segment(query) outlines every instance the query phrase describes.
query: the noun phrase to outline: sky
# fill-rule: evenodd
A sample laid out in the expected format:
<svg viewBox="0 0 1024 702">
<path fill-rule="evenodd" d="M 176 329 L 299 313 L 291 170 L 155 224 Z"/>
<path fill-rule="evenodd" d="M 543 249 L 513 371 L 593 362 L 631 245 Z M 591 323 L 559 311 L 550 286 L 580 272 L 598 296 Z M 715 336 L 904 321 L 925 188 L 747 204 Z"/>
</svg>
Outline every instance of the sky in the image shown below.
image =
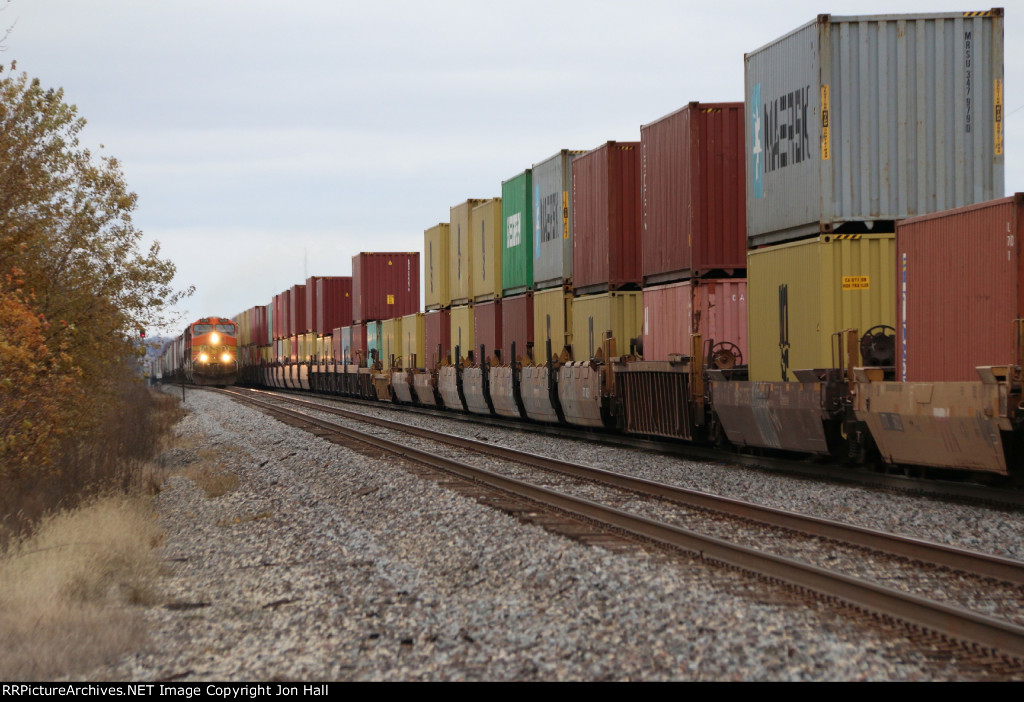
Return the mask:
<svg viewBox="0 0 1024 702">
<path fill-rule="evenodd" d="M 689 103 L 743 100 L 743 55 L 827 12 L 836 15 L 984 10 L 990 7 L 922 0 L 746 2 L 520 0 L 516 3 L 301 0 L 270 2 L 262 0 L 0 0 L 0 27 L 12 27 L 0 59 L 64 92 L 88 123 L 82 142 L 120 160 L 128 185 L 140 197 L 133 221 L 177 266 L 176 286 L 197 288 L 179 310 L 184 318 L 233 314 L 270 301 L 273 295 L 311 275 L 351 275 L 351 256 L 361 251 L 423 251 L 423 230 L 449 219 L 449 208 L 465 199 L 500 196 L 501 182 L 564 148 L 589 149 L 609 140 L 639 141 L 640 127 Z M 1024 162 L 1016 145 L 1024 129 L 1024 12 L 1009 6 L 1005 22 L 1006 193 L 1024 190 Z"/>
</svg>

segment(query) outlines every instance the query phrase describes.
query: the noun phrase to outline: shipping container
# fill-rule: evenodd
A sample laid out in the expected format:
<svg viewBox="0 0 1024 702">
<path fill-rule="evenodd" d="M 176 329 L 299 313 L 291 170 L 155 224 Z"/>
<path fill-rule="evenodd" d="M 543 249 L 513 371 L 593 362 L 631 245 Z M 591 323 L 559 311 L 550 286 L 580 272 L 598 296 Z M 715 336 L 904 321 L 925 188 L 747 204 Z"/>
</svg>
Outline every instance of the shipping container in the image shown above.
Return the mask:
<svg viewBox="0 0 1024 702">
<path fill-rule="evenodd" d="M 426 361 L 425 330 L 425 315 L 420 312 L 402 317 L 402 330 L 400 348 L 402 368 L 423 368 Z"/>
<path fill-rule="evenodd" d="M 333 329 L 344 326 L 349 326 L 353 323 L 352 306 L 352 278 L 348 275 L 317 278 L 316 317 L 316 331 L 322 335 L 330 334 Z"/>
<path fill-rule="evenodd" d="M 318 291 L 318 283 L 322 278 L 318 276 L 313 276 L 306 279 L 305 288 L 305 316 L 307 328 L 313 331 L 317 331 Z"/>
<path fill-rule="evenodd" d="M 502 349 L 502 317 L 503 305 L 501 300 L 493 300 L 488 302 L 481 302 L 473 306 L 473 318 L 474 356 L 479 362 L 496 356 L 495 351 Z M 484 346 L 484 355 L 479 356 L 480 346 Z"/>
<path fill-rule="evenodd" d="M 472 287 L 474 301 L 484 301 L 502 297 L 502 251 L 503 247 L 502 206 L 501 198 L 494 198 L 485 201 L 473 208 L 471 237 Z"/>
<path fill-rule="evenodd" d="M 825 235 L 812 239 L 753 250 L 748 253 L 748 312 L 749 376 L 752 381 L 795 381 L 794 370 L 837 367 L 839 359 L 834 352 L 834 333 L 855 327 L 861 335 L 879 325 L 893 326 L 895 322 L 895 243 L 893 234 Z"/>
<path fill-rule="evenodd" d="M 480 226 L 473 222 L 473 209 L 483 203 L 485 199 L 470 199 L 450 208 L 449 249 L 448 253 L 449 269 L 449 288 L 453 306 L 466 304 L 473 301 L 473 267 L 471 238 Z"/>
<path fill-rule="evenodd" d="M 290 336 L 294 336 L 304 333 L 308 330 L 308 321 L 306 315 L 306 286 L 302 284 L 292 286 L 289 298 L 289 332 Z"/>
<path fill-rule="evenodd" d="M 615 355 L 622 355 L 629 352 L 632 339 L 638 339 L 642 334 L 642 293 L 637 291 L 622 291 L 597 294 L 574 298 L 572 303 L 573 359 L 577 361 L 586 361 L 594 357 L 597 351 L 602 348 L 606 332 L 611 330 L 615 345 Z"/>
<path fill-rule="evenodd" d="M 907 220 L 898 224 L 896 238 L 897 260 L 896 342 L 898 379 L 915 382 L 978 381 L 977 366 L 1018 364 L 1014 320 L 1024 317 L 1024 260 L 1018 251 L 1024 231 L 1024 195 L 1019 193 L 1011 197 Z"/>
<path fill-rule="evenodd" d="M 275 339 L 275 320 L 277 313 L 276 309 L 277 305 L 277 296 L 274 296 L 271 301 L 271 304 L 267 306 L 266 337 L 261 340 L 260 345 L 270 345 L 272 346 Z"/>
<path fill-rule="evenodd" d="M 381 320 L 418 312 L 420 307 L 420 286 L 419 282 L 420 262 L 418 252 L 404 253 L 399 252 L 379 253 L 364 252 L 352 257 L 353 283 L 353 319 L 357 321 Z"/>
<path fill-rule="evenodd" d="M 533 199 L 533 275 L 534 289 L 544 289 L 572 284 L 573 247 L 572 177 L 572 163 L 574 159 L 584 154 L 583 150 L 564 150 L 532 167 Z"/>
<path fill-rule="evenodd" d="M 400 364 L 402 335 L 402 317 L 381 321 L 381 356 L 383 371 L 389 371 L 393 367 L 392 358 L 395 358 L 395 364 Z"/>
<path fill-rule="evenodd" d="M 450 245 L 450 225 L 446 223 L 441 223 L 424 231 L 424 264 L 425 310 L 431 310 L 451 307 L 450 274 L 450 263 L 449 259 Z"/>
<path fill-rule="evenodd" d="M 469 305 L 452 307 L 450 311 L 450 347 L 454 361 L 457 346 L 461 358 L 468 358 L 471 354 L 474 358 L 478 355 L 474 343 L 473 308 Z"/>
<path fill-rule="evenodd" d="M 534 255 L 532 188 L 532 170 L 528 169 L 522 173 L 502 183 L 502 221 L 503 231 L 502 268 L 502 291 L 505 296 L 525 292 L 533 288 L 533 269 Z"/>
<path fill-rule="evenodd" d="M 575 159 L 572 164 L 573 250 L 573 288 L 578 294 L 638 287 L 642 279 L 640 228 L 640 143 L 610 141 Z"/>
<path fill-rule="evenodd" d="M 445 360 L 453 357 L 451 342 L 451 312 L 447 309 L 427 312 L 424 316 L 425 356 L 425 370 L 434 370 Z"/>
<path fill-rule="evenodd" d="M 341 364 L 348 363 L 348 351 L 351 345 L 351 326 L 335 328 L 332 332 L 331 360 Z"/>
<path fill-rule="evenodd" d="M 520 358 L 527 364 L 533 352 L 534 328 L 534 295 L 531 291 L 530 292 L 502 299 L 502 324 L 501 328 L 502 348 L 501 358 L 504 365 L 510 365 Z M 513 341 L 515 345 L 515 354 L 512 353 Z"/>
<path fill-rule="evenodd" d="M 750 246 L 788 241 L 821 233 L 850 233 L 870 231 L 870 222 L 888 222 L 873 231 L 890 231 L 895 220 L 971 204 L 1002 196 L 1004 189 L 1003 120 L 1003 10 L 984 12 L 839 17 L 823 14 L 811 22 L 745 56 L 747 187 L 747 232 Z"/>
<path fill-rule="evenodd" d="M 373 366 L 375 359 L 383 362 L 383 343 L 382 322 L 378 321 L 369 321 L 363 323 L 366 333 L 366 361 L 365 366 L 369 367 Z"/>
<path fill-rule="evenodd" d="M 365 368 L 368 364 L 368 338 L 366 324 L 360 323 L 355 323 L 349 328 L 349 332 L 346 336 L 343 329 L 343 344 L 348 342 L 348 362 Z"/>
<path fill-rule="evenodd" d="M 559 356 L 564 348 L 572 349 L 572 307 L 573 295 L 560 287 L 534 292 L 534 333 L 534 362 L 540 364 L 547 363 L 547 342 L 550 341 L 552 356 Z"/>
<path fill-rule="evenodd" d="M 651 361 L 669 361 L 669 354 L 691 355 L 691 334 L 700 333 L 703 342 L 713 339 L 716 348 L 729 351 L 737 364 L 746 362 L 748 358 L 747 331 L 747 281 L 742 279 L 703 279 L 684 281 L 643 289 L 643 359 Z"/>
<path fill-rule="evenodd" d="M 648 285 L 716 274 L 732 275 L 746 266 L 745 168 L 743 103 L 693 103 L 641 128 L 642 263 L 644 284 Z"/>
</svg>

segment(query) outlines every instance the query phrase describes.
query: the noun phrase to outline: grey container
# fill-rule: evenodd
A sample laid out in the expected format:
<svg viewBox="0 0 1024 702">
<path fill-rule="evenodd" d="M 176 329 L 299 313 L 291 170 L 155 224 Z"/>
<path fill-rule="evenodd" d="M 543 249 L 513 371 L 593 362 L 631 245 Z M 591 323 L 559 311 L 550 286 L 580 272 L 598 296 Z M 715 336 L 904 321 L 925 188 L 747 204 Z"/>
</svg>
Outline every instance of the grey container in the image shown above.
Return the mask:
<svg viewBox="0 0 1024 702">
<path fill-rule="evenodd" d="M 571 161 L 586 152 L 579 150 L 563 150 L 548 159 L 532 167 L 533 200 L 533 269 L 534 289 L 544 289 L 571 283 L 573 253 L 571 199 Z"/>
<path fill-rule="evenodd" d="M 995 9 L 985 12 L 858 16 L 821 15 L 814 21 L 745 56 L 748 246 L 771 244 L 829 232 L 893 231 L 893 221 L 1002 197 L 1004 189 L 1002 82 L 1003 78 L 1003 11 Z"/>
</svg>

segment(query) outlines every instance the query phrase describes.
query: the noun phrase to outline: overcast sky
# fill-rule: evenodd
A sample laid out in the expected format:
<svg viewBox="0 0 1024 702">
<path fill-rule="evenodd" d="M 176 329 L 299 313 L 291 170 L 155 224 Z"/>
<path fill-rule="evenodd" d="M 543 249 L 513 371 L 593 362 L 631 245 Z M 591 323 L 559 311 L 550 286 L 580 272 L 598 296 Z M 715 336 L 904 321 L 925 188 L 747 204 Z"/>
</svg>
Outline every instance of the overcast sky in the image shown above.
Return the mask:
<svg viewBox="0 0 1024 702">
<path fill-rule="evenodd" d="M 135 221 L 178 267 L 178 286 L 195 284 L 197 291 L 185 306 L 186 315 L 235 314 L 312 275 L 350 275 L 352 255 L 361 251 L 422 251 L 424 229 L 449 219 L 449 207 L 470 197 L 499 197 L 501 182 L 563 148 L 588 149 L 608 140 L 639 140 L 639 127 L 692 101 L 743 101 L 743 55 L 823 13 L 856 14 L 990 9 L 942 1 L 903 0 L 810 2 L 562 1 L 499 3 L 216 0 L 10 0 L 0 17 L 1 23 L 14 26 L 2 56 L 50 87 L 60 86 L 88 123 L 83 140 L 120 159 L 129 185 L 140 196 Z M 1006 190 L 1024 190 L 1024 172 L 1017 140 L 1024 131 L 1024 8 L 1008 7 L 1005 25 Z"/>
</svg>

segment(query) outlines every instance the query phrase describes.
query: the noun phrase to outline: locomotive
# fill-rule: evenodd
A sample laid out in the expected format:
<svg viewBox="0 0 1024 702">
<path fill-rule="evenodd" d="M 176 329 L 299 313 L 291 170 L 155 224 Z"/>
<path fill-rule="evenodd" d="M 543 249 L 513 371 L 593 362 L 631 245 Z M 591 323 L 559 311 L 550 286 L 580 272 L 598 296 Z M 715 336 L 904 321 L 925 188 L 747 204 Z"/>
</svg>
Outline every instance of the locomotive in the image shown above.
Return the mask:
<svg viewBox="0 0 1024 702">
<path fill-rule="evenodd" d="M 224 317 L 203 317 L 188 325 L 184 331 L 164 348 L 160 363 L 163 378 L 169 382 L 184 381 L 197 385 L 207 385 L 224 386 L 234 384 L 238 377 L 239 364 L 238 359 L 237 326 L 231 319 Z"/>
</svg>

